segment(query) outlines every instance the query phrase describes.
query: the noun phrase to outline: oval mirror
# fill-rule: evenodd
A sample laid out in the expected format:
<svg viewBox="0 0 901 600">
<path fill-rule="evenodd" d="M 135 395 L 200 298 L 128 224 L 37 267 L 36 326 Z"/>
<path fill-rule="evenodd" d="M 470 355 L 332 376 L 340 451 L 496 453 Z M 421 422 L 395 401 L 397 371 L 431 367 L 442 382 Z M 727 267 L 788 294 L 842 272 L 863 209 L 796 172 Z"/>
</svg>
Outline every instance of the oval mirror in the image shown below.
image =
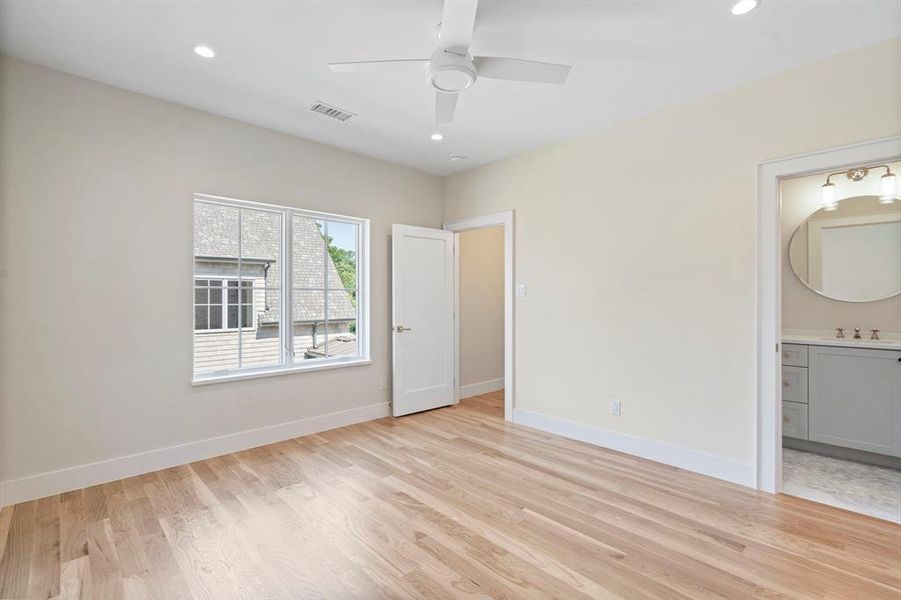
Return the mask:
<svg viewBox="0 0 901 600">
<path fill-rule="evenodd" d="M 836 210 L 828 211 L 822 208 L 809 216 L 793 233 L 789 247 L 789 261 L 796 276 L 811 290 L 832 299 L 849 302 L 866 302 L 884 299 L 901 294 L 901 201 L 881 205 L 877 196 L 860 196 L 841 200 Z"/>
</svg>

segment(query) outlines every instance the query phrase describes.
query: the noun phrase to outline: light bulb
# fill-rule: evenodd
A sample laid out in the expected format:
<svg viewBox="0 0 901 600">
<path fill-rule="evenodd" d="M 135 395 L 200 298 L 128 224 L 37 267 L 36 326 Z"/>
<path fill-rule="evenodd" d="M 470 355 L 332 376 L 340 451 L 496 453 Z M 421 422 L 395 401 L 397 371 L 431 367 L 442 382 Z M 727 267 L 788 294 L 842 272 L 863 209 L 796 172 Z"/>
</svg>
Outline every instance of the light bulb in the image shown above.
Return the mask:
<svg viewBox="0 0 901 600">
<path fill-rule="evenodd" d="M 896 180 L 896 175 L 888 173 L 881 177 L 880 196 L 880 203 L 885 204 L 889 204 L 893 202 L 896 196 L 897 185 Z"/>
<path fill-rule="evenodd" d="M 834 210 L 838 207 L 835 198 L 835 184 L 831 183 L 827 183 L 822 186 L 821 206 L 828 211 Z"/>
</svg>

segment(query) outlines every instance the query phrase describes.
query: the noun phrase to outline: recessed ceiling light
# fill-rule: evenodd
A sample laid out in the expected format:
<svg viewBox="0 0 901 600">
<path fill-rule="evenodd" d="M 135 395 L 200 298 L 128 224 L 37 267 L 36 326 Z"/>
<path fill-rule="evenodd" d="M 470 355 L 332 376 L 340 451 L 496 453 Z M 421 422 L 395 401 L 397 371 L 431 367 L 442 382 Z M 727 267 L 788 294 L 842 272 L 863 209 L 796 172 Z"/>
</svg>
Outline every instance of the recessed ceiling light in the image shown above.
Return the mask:
<svg viewBox="0 0 901 600">
<path fill-rule="evenodd" d="M 434 141 L 441 141 L 445 138 L 444 137 L 440 132 L 436 132 L 432 134 L 431 134 L 430 138 Z"/>
<path fill-rule="evenodd" d="M 453 155 L 452 155 L 448 158 L 453 162 L 460 162 L 464 160 L 465 160 L 466 156 L 457 154 Z"/>
<path fill-rule="evenodd" d="M 210 47 L 203 45 L 199 45 L 194 47 L 194 52 L 198 55 L 205 58 L 211 58 L 215 57 L 215 52 Z"/>
<path fill-rule="evenodd" d="M 743 15 L 748 13 L 758 7 L 760 0 L 738 0 L 733 6 L 731 10 L 733 15 Z"/>
</svg>

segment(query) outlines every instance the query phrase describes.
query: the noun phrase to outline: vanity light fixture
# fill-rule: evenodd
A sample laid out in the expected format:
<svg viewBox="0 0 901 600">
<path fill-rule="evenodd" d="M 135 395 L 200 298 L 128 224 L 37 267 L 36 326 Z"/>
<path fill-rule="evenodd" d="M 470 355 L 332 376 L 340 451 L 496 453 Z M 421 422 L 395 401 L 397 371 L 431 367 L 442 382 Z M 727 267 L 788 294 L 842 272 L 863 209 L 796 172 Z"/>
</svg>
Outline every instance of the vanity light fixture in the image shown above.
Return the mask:
<svg viewBox="0 0 901 600">
<path fill-rule="evenodd" d="M 886 166 L 888 172 L 881 177 L 880 202 L 882 204 L 890 204 L 896 199 L 897 183 L 896 175 L 891 173 Z"/>
<path fill-rule="evenodd" d="M 827 177 L 827 183 L 822 186 L 822 196 L 821 203 L 823 208 L 828 211 L 836 210 L 837 206 L 837 203 L 835 199 L 835 184 L 831 183 Z"/>
<path fill-rule="evenodd" d="M 831 181 L 832 176 L 845 175 L 850 181 L 857 182 L 867 177 L 871 169 L 885 169 L 886 173 L 881 178 L 879 200 L 881 204 L 891 204 L 897 197 L 897 178 L 887 165 L 869 165 L 871 166 L 856 167 L 845 171 L 830 173 L 821 189 L 821 205 L 824 210 L 831 211 L 837 209 L 837 201 L 835 197 L 835 185 Z"/>
</svg>

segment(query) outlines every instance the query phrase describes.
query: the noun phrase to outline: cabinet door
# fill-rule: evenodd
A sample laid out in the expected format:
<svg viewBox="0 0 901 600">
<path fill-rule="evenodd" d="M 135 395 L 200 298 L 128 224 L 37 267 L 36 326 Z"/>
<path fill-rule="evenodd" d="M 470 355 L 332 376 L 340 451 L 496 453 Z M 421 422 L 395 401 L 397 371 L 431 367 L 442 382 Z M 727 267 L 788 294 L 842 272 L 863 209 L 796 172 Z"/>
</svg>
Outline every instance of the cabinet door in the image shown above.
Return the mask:
<svg viewBox="0 0 901 600">
<path fill-rule="evenodd" d="M 803 367 L 782 366 L 782 401 L 808 403 L 808 369 Z"/>
<path fill-rule="evenodd" d="M 808 348 L 806 345 L 792 344 L 788 344 L 782 343 L 782 364 L 784 365 L 800 367 L 808 367 Z"/>
<path fill-rule="evenodd" d="M 901 457 L 901 352 L 877 350 L 811 346 L 809 352 L 809 440 Z"/>
<path fill-rule="evenodd" d="M 782 402 L 783 423 L 782 428 L 782 436 L 808 440 L 808 405 L 795 402 Z"/>
</svg>

